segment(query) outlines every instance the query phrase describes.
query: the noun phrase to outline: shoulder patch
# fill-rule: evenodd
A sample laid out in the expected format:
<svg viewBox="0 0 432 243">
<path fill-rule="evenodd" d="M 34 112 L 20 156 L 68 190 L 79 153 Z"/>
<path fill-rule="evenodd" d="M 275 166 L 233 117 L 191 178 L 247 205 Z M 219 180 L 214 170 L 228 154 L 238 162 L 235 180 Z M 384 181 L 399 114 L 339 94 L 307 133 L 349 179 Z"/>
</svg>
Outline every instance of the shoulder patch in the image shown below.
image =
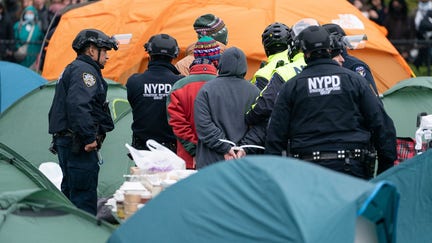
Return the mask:
<svg viewBox="0 0 432 243">
<path fill-rule="evenodd" d="M 95 76 L 89 73 L 83 73 L 82 76 L 84 82 L 87 87 L 92 87 L 96 83 L 96 79 Z"/>
<path fill-rule="evenodd" d="M 365 67 L 361 66 L 359 66 L 355 68 L 355 72 L 359 73 L 362 77 L 365 77 L 366 75 L 366 71 Z"/>
</svg>

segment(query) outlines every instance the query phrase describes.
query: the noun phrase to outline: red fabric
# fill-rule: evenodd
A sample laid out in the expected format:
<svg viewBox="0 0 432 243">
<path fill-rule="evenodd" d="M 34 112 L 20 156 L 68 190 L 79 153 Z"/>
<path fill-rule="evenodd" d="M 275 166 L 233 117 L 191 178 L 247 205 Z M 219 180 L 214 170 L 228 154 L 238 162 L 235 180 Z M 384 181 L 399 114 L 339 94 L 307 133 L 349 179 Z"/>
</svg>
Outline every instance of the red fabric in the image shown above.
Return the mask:
<svg viewBox="0 0 432 243">
<path fill-rule="evenodd" d="M 212 65 L 204 64 L 193 65 L 190 71 L 190 75 L 180 80 L 175 83 L 169 97 L 167 105 L 168 118 L 168 122 L 177 138 L 177 155 L 186 161 L 186 165 L 187 169 L 195 169 L 193 158 L 186 150 L 180 140 L 186 141 L 196 145 L 198 141 L 193 114 L 195 98 L 201 88 L 207 80 L 197 80 L 193 75 L 202 74 L 209 74 L 216 75 L 216 68 Z"/>
<path fill-rule="evenodd" d="M 397 137 L 397 158 L 394 162 L 394 165 L 397 165 L 405 160 L 409 159 L 417 155 L 417 153 L 415 149 L 415 140 L 411 138 L 407 137 L 402 137 L 404 138 L 399 137 L 398 139 Z M 425 151 L 427 148 L 427 143 L 423 143 L 422 147 L 422 151 Z"/>
<path fill-rule="evenodd" d="M 397 165 L 407 159 L 409 159 L 415 156 L 416 154 L 415 147 L 415 143 L 414 139 L 410 138 L 397 138 L 397 158 L 395 162 L 394 161 L 394 165 Z"/>
</svg>

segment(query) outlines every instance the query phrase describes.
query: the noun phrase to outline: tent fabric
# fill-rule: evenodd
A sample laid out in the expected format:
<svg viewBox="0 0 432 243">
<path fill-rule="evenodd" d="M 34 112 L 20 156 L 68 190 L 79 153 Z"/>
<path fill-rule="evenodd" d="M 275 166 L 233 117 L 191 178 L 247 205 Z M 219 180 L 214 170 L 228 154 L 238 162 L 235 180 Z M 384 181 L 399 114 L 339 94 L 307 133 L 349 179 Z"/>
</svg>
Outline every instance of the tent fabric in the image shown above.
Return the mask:
<svg viewBox="0 0 432 243">
<path fill-rule="evenodd" d="M 403 80 L 399 82 L 390 89 L 383 93 L 382 98 L 381 98 L 384 104 L 385 109 L 390 117 L 392 118 L 396 129 L 396 133 L 398 137 L 407 137 L 414 138 L 417 127 L 417 117 L 419 113 L 424 112 L 428 114 L 432 114 L 432 77 L 417 77 Z"/>
<path fill-rule="evenodd" d="M 28 191 L 36 191 L 42 189 L 52 191 L 53 196 L 59 199 L 62 203 L 72 205 L 68 199 L 35 167 L 21 156 L 6 145 L 0 142 L 0 207 L 4 208 L 13 203 L 15 203 L 23 197 L 17 192 L 23 190 L 25 195 Z"/>
<path fill-rule="evenodd" d="M 113 226 L 103 221 L 99 221 L 93 216 L 85 212 L 78 209 L 72 205 L 66 204 L 55 196 L 53 191 L 49 191 L 44 189 L 33 191 L 17 191 L 15 193 L 24 195 L 21 199 L 8 207 L 0 207 L 0 242 L 27 242 L 38 243 L 55 242 L 70 243 L 81 242 L 85 243 L 104 242 L 108 239 L 114 230 Z M 0 201 L 4 195 L 0 193 Z M 3 177 L 0 181 L 4 182 Z"/>
<path fill-rule="evenodd" d="M 427 151 L 408 160 L 396 166 L 391 168 L 374 178 L 372 182 L 388 181 L 396 187 L 400 193 L 400 200 L 397 221 L 396 242 L 414 242 L 412 243 L 429 242 L 432 238 L 432 232 L 429 227 L 432 223 L 432 209 L 431 205 L 432 199 L 432 179 L 431 175 L 432 167 L 432 149 Z"/>
<path fill-rule="evenodd" d="M 34 167 L 38 168 L 42 162 L 58 162 L 57 156 L 50 153 L 48 150 L 51 141 L 51 137 L 48 133 L 48 113 L 53 99 L 56 83 L 51 82 L 21 98 L 11 107 L 0 115 L 0 140 L 33 164 Z M 127 151 L 124 147 L 124 144 L 131 141 L 132 132 L 130 126 L 132 122 L 132 115 L 130 111 L 130 106 L 124 102 L 112 102 L 118 99 L 123 100 L 127 100 L 127 96 L 125 87 L 118 83 L 114 82 L 108 80 L 109 84 L 107 98 L 110 102 L 110 110 L 119 114 L 115 122 L 115 128 L 113 132 L 108 133 L 101 150 L 104 163 L 100 168 L 99 178 L 98 193 L 100 197 L 112 196 L 116 189 L 118 189 L 124 180 L 123 175 L 129 173 L 129 168 L 134 164 L 127 156 Z"/>
<path fill-rule="evenodd" d="M 107 240 L 114 230 L 113 226 L 105 222 L 99 221 L 93 216 L 77 208 L 35 167 L 7 145 L 0 143 L 0 242 L 31 242 L 35 243 L 58 242 L 70 243 L 81 242 L 85 243 L 104 242 Z"/>
<path fill-rule="evenodd" d="M 358 214 L 370 220 L 385 221 L 390 223 L 385 234 L 381 232 L 386 242 L 393 242 L 394 229 L 391 224 L 392 218 L 384 218 L 390 215 L 378 215 L 372 206 L 380 207 L 384 204 L 376 201 L 386 202 L 387 196 L 394 197 L 396 191 L 392 190 L 394 194 L 383 192 L 374 184 L 309 163 L 293 159 L 274 156 L 248 156 L 242 159 L 234 161 L 220 162 L 205 168 L 168 188 L 150 201 L 136 213 L 126 220 L 112 235 L 108 243 L 127 242 L 285 242 L 354 242 L 356 218 Z M 394 204 L 387 204 L 383 206 L 396 211 Z M 378 199 L 373 195 L 381 195 Z M 381 188 L 391 188 L 387 185 Z"/>
<path fill-rule="evenodd" d="M 9 107 L 16 101 L 23 96 L 32 91 L 47 83 L 48 81 L 38 74 L 32 70 L 28 68 L 18 64 L 4 61 L 0 61 L 0 114 L 6 110 Z"/>
<path fill-rule="evenodd" d="M 368 219 L 376 224 L 378 242 L 396 242 L 396 221 L 399 204 L 400 196 L 395 186 L 385 181 L 381 181 L 376 185 L 375 189 L 364 202 L 362 207 L 359 209 L 358 214 Z"/>
<path fill-rule="evenodd" d="M 350 52 L 365 61 L 371 67 L 378 89 L 382 93 L 391 87 L 397 82 L 412 76 L 411 69 L 395 48 L 387 39 L 383 30 L 367 18 L 346 0 L 322 0 L 319 5 L 313 0 L 296 1 L 292 0 L 274 0 L 270 1 L 252 0 L 243 0 L 239 1 L 221 0 L 200 1 L 196 0 L 186 1 L 163 0 L 157 2 L 149 0 L 106 0 L 95 2 L 82 7 L 70 10 L 63 14 L 58 26 L 48 46 L 42 75 L 49 80 L 56 80 L 66 65 L 74 59 L 76 55 L 70 46 L 77 33 L 83 28 L 97 28 L 110 35 L 119 34 L 132 34 L 129 44 L 121 44 L 118 51 L 109 52 L 110 59 L 103 71 L 103 76 L 124 84 L 132 73 L 142 72 L 147 68 L 148 56 L 145 52 L 143 46 L 153 34 L 166 33 L 176 38 L 181 50 L 180 54 L 176 61 L 183 57 L 188 46 L 196 41 L 197 36 L 192 26 L 197 17 L 207 13 L 212 13 L 223 19 L 228 29 L 228 46 L 237 46 L 245 52 L 249 66 L 246 78 L 250 78 L 266 58 L 261 42 L 261 33 L 267 25 L 276 21 L 284 23 L 291 26 L 302 18 L 311 17 L 315 18 L 322 24 L 331 22 L 340 24 L 348 35 L 366 34 L 368 38 L 365 48 Z M 326 6 L 326 11 L 322 11 L 322 6 Z"/>
</svg>

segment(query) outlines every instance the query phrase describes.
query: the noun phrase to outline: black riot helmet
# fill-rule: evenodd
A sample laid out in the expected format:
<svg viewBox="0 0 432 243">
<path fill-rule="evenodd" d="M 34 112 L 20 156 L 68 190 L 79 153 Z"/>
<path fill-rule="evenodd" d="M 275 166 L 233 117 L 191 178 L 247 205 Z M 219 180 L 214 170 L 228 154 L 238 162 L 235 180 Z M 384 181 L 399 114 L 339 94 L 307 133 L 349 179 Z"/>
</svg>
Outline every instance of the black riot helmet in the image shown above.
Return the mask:
<svg viewBox="0 0 432 243">
<path fill-rule="evenodd" d="M 346 36 L 346 34 L 344 30 L 337 24 L 331 23 L 326 24 L 322 25 L 323 27 L 327 29 L 327 31 L 331 34 L 337 34 L 341 36 Z"/>
<path fill-rule="evenodd" d="M 262 34 L 262 43 L 264 47 L 266 55 L 269 56 L 276 53 L 281 52 L 287 49 L 288 38 L 291 36 L 291 31 L 289 27 L 282 23 L 276 22 L 271 24 L 266 27 Z"/>
<path fill-rule="evenodd" d="M 157 56 L 155 55 L 167 56 L 173 59 L 177 57 L 179 52 L 179 48 L 176 39 L 167 34 L 159 34 L 152 36 L 149 40 L 144 46 L 145 50 L 149 53 L 150 56 Z"/>
<path fill-rule="evenodd" d="M 343 53 L 346 48 L 346 47 L 343 41 L 343 36 L 338 35 L 340 34 L 330 33 L 331 45 L 331 56 L 332 58 L 341 54 L 343 54 Z"/>
<path fill-rule="evenodd" d="M 96 29 L 85 29 L 81 31 L 80 31 L 75 38 L 72 43 L 72 48 L 78 53 L 82 52 L 84 49 L 90 45 L 90 43 L 94 44 L 97 48 L 107 48 L 105 49 L 110 50 L 112 49 L 117 50 L 118 48 L 118 42 L 114 37 L 110 37 L 101 31 Z"/>
<path fill-rule="evenodd" d="M 300 47 L 302 51 L 306 54 L 307 53 L 321 52 L 324 53 L 331 49 L 331 41 L 330 34 L 324 27 L 320 26 L 309 26 L 300 33 L 298 37 L 300 42 Z"/>
<path fill-rule="evenodd" d="M 343 40 L 343 37 L 347 35 L 346 34 L 342 28 L 338 25 L 336 24 L 331 23 L 322 25 L 330 34 L 331 42 L 332 40 L 331 52 L 331 56 L 334 57 L 344 52 L 346 48 L 346 46 Z"/>
<path fill-rule="evenodd" d="M 301 49 L 300 46 L 300 41 L 298 37 L 301 32 L 306 28 L 310 26 L 319 26 L 319 24 L 317 20 L 312 18 L 305 18 L 300 20 L 293 25 L 291 29 L 291 35 L 289 39 L 288 40 L 288 55 L 291 60 Z"/>
</svg>

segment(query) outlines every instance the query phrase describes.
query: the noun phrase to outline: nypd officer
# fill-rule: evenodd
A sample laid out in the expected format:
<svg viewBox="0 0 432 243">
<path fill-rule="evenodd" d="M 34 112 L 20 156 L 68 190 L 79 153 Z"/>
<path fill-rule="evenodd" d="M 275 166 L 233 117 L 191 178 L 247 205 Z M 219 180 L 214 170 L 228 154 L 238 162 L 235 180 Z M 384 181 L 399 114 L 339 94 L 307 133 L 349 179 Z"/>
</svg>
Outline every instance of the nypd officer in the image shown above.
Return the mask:
<svg viewBox="0 0 432 243">
<path fill-rule="evenodd" d="M 378 174 L 391 166 L 396 158 L 396 134 L 393 122 L 367 84 L 363 77 L 350 70 L 339 66 L 337 62 L 332 60 L 330 52 L 331 45 L 329 32 L 321 26 L 310 26 L 301 32 L 300 45 L 304 53 L 307 65 L 302 72 L 287 82 L 280 92 L 270 119 L 266 141 L 266 153 L 280 155 L 287 151 L 290 156 L 315 163 L 340 172 L 366 179 L 370 177 L 370 164 L 375 163 L 375 155 L 368 150 L 372 145 L 376 148 L 378 156 Z M 288 149 L 288 139 L 291 145 Z M 371 140 L 373 144 L 369 144 Z"/>
<path fill-rule="evenodd" d="M 61 188 L 62 192 L 79 208 L 95 216 L 97 212 L 97 189 L 100 157 L 98 153 L 106 133 L 113 130 L 114 126 L 106 100 L 108 86 L 101 73 L 108 58 L 107 51 L 113 49 L 118 50 L 117 41 L 113 38 L 96 29 L 85 29 L 80 31 L 73 41 L 72 47 L 77 54 L 76 59 L 65 68 L 57 83 L 54 97 L 49 114 L 49 133 L 53 134 L 54 152 L 58 153 L 59 163 L 63 173 Z"/>
<path fill-rule="evenodd" d="M 288 39 L 290 35 L 290 28 L 284 24 L 278 22 L 274 22 L 265 28 L 262 34 L 262 43 L 267 57 L 267 61 L 264 66 L 259 69 L 254 75 L 251 80 L 251 83 L 254 84 L 261 90 L 267 85 L 276 67 L 281 66 L 285 64 L 290 62 L 288 58 L 287 49 L 287 45 Z"/>
<path fill-rule="evenodd" d="M 315 19 L 309 18 L 299 20 L 296 24 L 293 25 L 292 29 L 288 28 L 288 33 L 285 39 L 285 45 L 287 49 L 286 54 L 289 60 L 285 64 L 274 69 L 270 81 L 261 92 L 254 103 L 245 115 L 245 120 L 248 125 L 256 125 L 269 120 L 276 98 L 284 83 L 296 75 L 299 74 L 306 65 L 303 54 L 300 49 L 299 44 L 298 46 L 299 41 L 298 37 L 302 30 L 311 25 L 318 25 L 318 23 Z"/>
<path fill-rule="evenodd" d="M 172 63 L 173 59 L 177 57 L 179 50 L 176 39 L 166 34 L 158 34 L 151 37 L 144 47 L 150 57 L 147 70 L 143 73 L 136 73 L 129 78 L 126 84 L 128 100 L 132 108 L 133 119 L 132 128 L 133 135 L 132 138 L 132 146 L 139 150 L 148 149 L 145 142 L 149 139 L 153 139 L 176 153 L 176 138 L 168 121 L 166 107 L 166 101 L 173 84 L 178 80 L 183 77 Z"/>
<path fill-rule="evenodd" d="M 354 56 L 350 55 L 347 51 L 347 48 L 344 44 L 341 48 L 341 55 L 344 61 L 342 64 L 342 66 L 357 73 L 363 77 L 367 80 L 370 87 L 378 97 L 378 90 L 376 84 L 369 67 L 366 63 Z M 331 34 L 338 36 L 339 39 L 347 35 L 345 32 L 338 24 L 329 23 L 322 26 Z"/>
</svg>

